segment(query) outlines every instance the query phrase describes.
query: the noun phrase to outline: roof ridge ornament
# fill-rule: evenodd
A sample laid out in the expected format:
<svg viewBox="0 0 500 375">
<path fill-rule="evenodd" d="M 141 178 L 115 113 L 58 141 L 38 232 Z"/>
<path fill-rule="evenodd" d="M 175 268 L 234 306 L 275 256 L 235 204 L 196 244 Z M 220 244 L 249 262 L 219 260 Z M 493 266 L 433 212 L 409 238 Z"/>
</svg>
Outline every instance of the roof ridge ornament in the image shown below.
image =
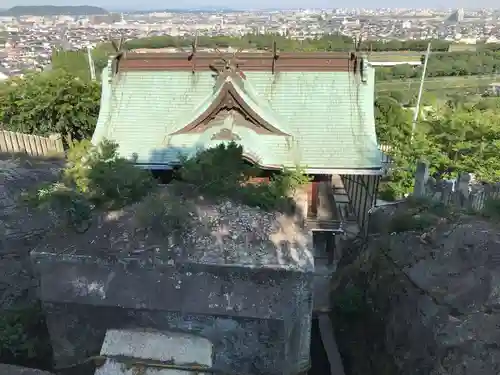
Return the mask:
<svg viewBox="0 0 500 375">
<path fill-rule="evenodd" d="M 237 73 L 241 78 L 246 79 L 245 74 L 241 70 L 239 65 L 245 61 L 238 59 L 238 54 L 243 51 L 243 48 L 239 48 L 238 50 L 234 52 L 230 58 L 227 58 L 224 53 L 218 47 L 214 47 L 214 51 L 218 53 L 219 57 L 210 64 L 210 68 L 217 73 L 218 78 L 224 78 Z"/>
<path fill-rule="evenodd" d="M 115 55 L 113 59 L 112 72 L 113 75 L 117 74 L 119 69 L 119 63 L 120 61 L 124 56 L 126 52 L 123 48 L 124 40 L 123 34 L 117 43 L 112 39 L 110 34 L 109 39 L 111 45 L 115 51 Z"/>
<path fill-rule="evenodd" d="M 273 44 L 273 53 L 272 70 L 272 74 L 275 74 L 276 72 L 276 63 L 279 57 L 279 51 L 277 47 L 277 43 L 274 39 Z"/>
<path fill-rule="evenodd" d="M 195 58 L 197 50 L 198 44 L 198 30 L 196 30 L 195 38 L 193 41 L 191 46 L 192 48 L 191 54 L 189 55 L 188 60 L 191 61 L 192 65 L 192 74 L 195 74 L 196 68 L 196 60 Z"/>
</svg>

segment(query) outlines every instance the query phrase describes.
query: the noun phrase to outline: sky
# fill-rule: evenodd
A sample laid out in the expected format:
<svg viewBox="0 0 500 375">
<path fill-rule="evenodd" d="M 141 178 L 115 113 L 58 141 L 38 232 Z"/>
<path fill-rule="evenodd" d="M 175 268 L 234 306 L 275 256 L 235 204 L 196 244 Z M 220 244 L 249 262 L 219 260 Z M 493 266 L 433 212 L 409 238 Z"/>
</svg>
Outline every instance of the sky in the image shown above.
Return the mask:
<svg viewBox="0 0 500 375">
<path fill-rule="evenodd" d="M 94 5 L 103 7 L 107 9 L 135 9 L 139 10 L 148 9 L 183 8 L 208 7 L 219 7 L 255 9 L 276 8 L 315 8 L 370 7 L 388 7 L 397 8 L 406 7 L 411 8 L 418 4 L 418 8 L 454 8 L 465 7 L 466 0 L 421 0 L 416 3 L 412 0 L 346 0 L 342 1 L 334 0 L 275 0 L 271 2 L 268 0 L 183 0 L 183 2 L 159 0 L 143 0 L 139 2 L 132 0 L 90 0 L 81 2 L 73 0 L 0 0 L 1 8 L 6 8 L 18 5 Z M 500 8 L 500 2 L 497 0 L 475 0 L 473 4 L 475 8 L 491 8 L 496 7 Z M 467 1 L 470 7 L 473 2 Z"/>
</svg>

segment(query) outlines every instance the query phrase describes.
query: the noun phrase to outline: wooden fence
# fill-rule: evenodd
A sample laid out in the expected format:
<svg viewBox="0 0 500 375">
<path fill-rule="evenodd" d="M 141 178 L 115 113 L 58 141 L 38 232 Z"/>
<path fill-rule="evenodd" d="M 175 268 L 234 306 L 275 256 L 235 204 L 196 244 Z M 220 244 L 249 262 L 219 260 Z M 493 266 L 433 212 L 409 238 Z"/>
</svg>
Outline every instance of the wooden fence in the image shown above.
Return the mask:
<svg viewBox="0 0 500 375">
<path fill-rule="evenodd" d="M 64 152 L 62 138 L 59 134 L 55 134 L 45 137 L 8 131 L 0 131 L 0 153 L 25 153 L 31 156 L 48 156 Z"/>
</svg>

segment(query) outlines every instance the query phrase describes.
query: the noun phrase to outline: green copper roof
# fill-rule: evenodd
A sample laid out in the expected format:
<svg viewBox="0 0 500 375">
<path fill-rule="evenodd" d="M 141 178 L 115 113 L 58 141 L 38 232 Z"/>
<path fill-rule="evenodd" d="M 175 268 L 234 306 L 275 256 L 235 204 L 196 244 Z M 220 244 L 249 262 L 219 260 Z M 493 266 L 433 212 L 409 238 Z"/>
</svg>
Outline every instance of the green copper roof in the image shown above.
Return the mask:
<svg viewBox="0 0 500 375">
<path fill-rule="evenodd" d="M 212 146 L 225 141 L 212 140 L 213 136 L 223 129 L 230 129 L 235 133 L 248 156 L 264 166 L 271 167 L 303 165 L 313 173 L 365 173 L 381 168 L 381 155 L 378 149 L 375 131 L 373 106 L 374 94 L 374 71 L 369 66 L 365 71 L 366 82 L 361 82 L 360 77 L 346 72 L 283 72 L 275 74 L 268 72 L 245 72 L 246 78 L 230 83 L 251 109 L 285 135 L 260 134 L 242 125 L 243 119 L 234 117 L 215 123 L 203 133 L 174 134 L 203 113 L 217 96 L 223 84 L 217 84 L 211 72 L 138 71 L 122 72 L 109 80 L 109 69 L 105 69 L 103 76 L 103 91 L 99 119 L 93 139 L 93 143 L 105 138 L 118 142 L 120 155 L 127 157 L 138 154 L 138 164 L 153 168 L 162 168 L 176 163 L 179 153 L 191 154 L 200 148 Z"/>
</svg>

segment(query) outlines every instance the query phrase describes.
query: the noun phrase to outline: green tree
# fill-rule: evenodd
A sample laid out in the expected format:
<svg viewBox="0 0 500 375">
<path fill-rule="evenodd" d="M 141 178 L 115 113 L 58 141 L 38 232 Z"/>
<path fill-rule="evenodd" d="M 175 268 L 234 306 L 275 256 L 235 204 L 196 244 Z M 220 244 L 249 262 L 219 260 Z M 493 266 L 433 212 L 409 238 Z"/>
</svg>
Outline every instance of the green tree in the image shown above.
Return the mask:
<svg viewBox="0 0 500 375">
<path fill-rule="evenodd" d="M 500 110 L 500 98 L 498 97 L 485 97 L 478 101 L 474 106 L 474 108 L 481 111 L 490 110 L 496 110 L 496 111 Z"/>
<path fill-rule="evenodd" d="M 412 117 L 413 111 L 405 108 L 393 98 L 385 96 L 381 96 L 376 99 L 375 106 L 375 116 L 377 136 L 380 144 L 386 146 L 386 153 L 391 157 L 392 163 L 390 176 L 384 181 L 381 192 L 384 199 L 398 199 L 412 191 L 417 162 L 425 158 L 426 160 L 433 161 L 438 158 L 437 151 L 427 137 L 422 127 L 417 127 L 412 139 Z"/>
<path fill-rule="evenodd" d="M 434 160 L 434 167 L 439 174 L 446 176 L 452 176 L 462 172 L 470 172 L 475 174 L 479 180 L 487 182 L 496 182 L 500 181 L 500 143 L 500 114 L 494 110 L 480 111 L 471 106 L 450 109 L 426 122 L 425 126 L 426 136 L 437 150 L 439 157 Z"/>
<path fill-rule="evenodd" d="M 435 160 L 439 158 L 438 151 L 426 136 L 422 130 L 417 128 L 412 139 L 411 134 L 411 130 L 406 132 L 395 141 L 392 142 L 390 150 L 388 152 L 392 160 L 390 175 L 388 181 L 383 185 L 385 196 L 394 199 L 399 199 L 412 191 L 414 184 L 417 162 L 424 160 L 430 163 L 430 169 L 433 174 L 435 171 Z"/>
<path fill-rule="evenodd" d="M 407 139 L 411 136 L 411 111 L 402 107 L 402 105 L 394 98 L 386 96 L 381 96 L 376 99 L 375 104 L 375 118 L 377 137 L 380 144 L 389 145 L 397 145 Z"/>
<path fill-rule="evenodd" d="M 61 133 L 67 142 L 90 137 L 94 131 L 99 112 L 100 102 L 100 83 L 87 81 L 61 70 L 31 74 L 5 83 L 0 89 L 0 122 L 8 130 L 45 136 L 54 133 Z"/>
<path fill-rule="evenodd" d="M 405 104 L 407 101 L 407 96 L 404 92 L 396 90 L 395 91 L 391 91 L 387 93 L 390 98 L 392 98 L 401 104 Z"/>
</svg>

